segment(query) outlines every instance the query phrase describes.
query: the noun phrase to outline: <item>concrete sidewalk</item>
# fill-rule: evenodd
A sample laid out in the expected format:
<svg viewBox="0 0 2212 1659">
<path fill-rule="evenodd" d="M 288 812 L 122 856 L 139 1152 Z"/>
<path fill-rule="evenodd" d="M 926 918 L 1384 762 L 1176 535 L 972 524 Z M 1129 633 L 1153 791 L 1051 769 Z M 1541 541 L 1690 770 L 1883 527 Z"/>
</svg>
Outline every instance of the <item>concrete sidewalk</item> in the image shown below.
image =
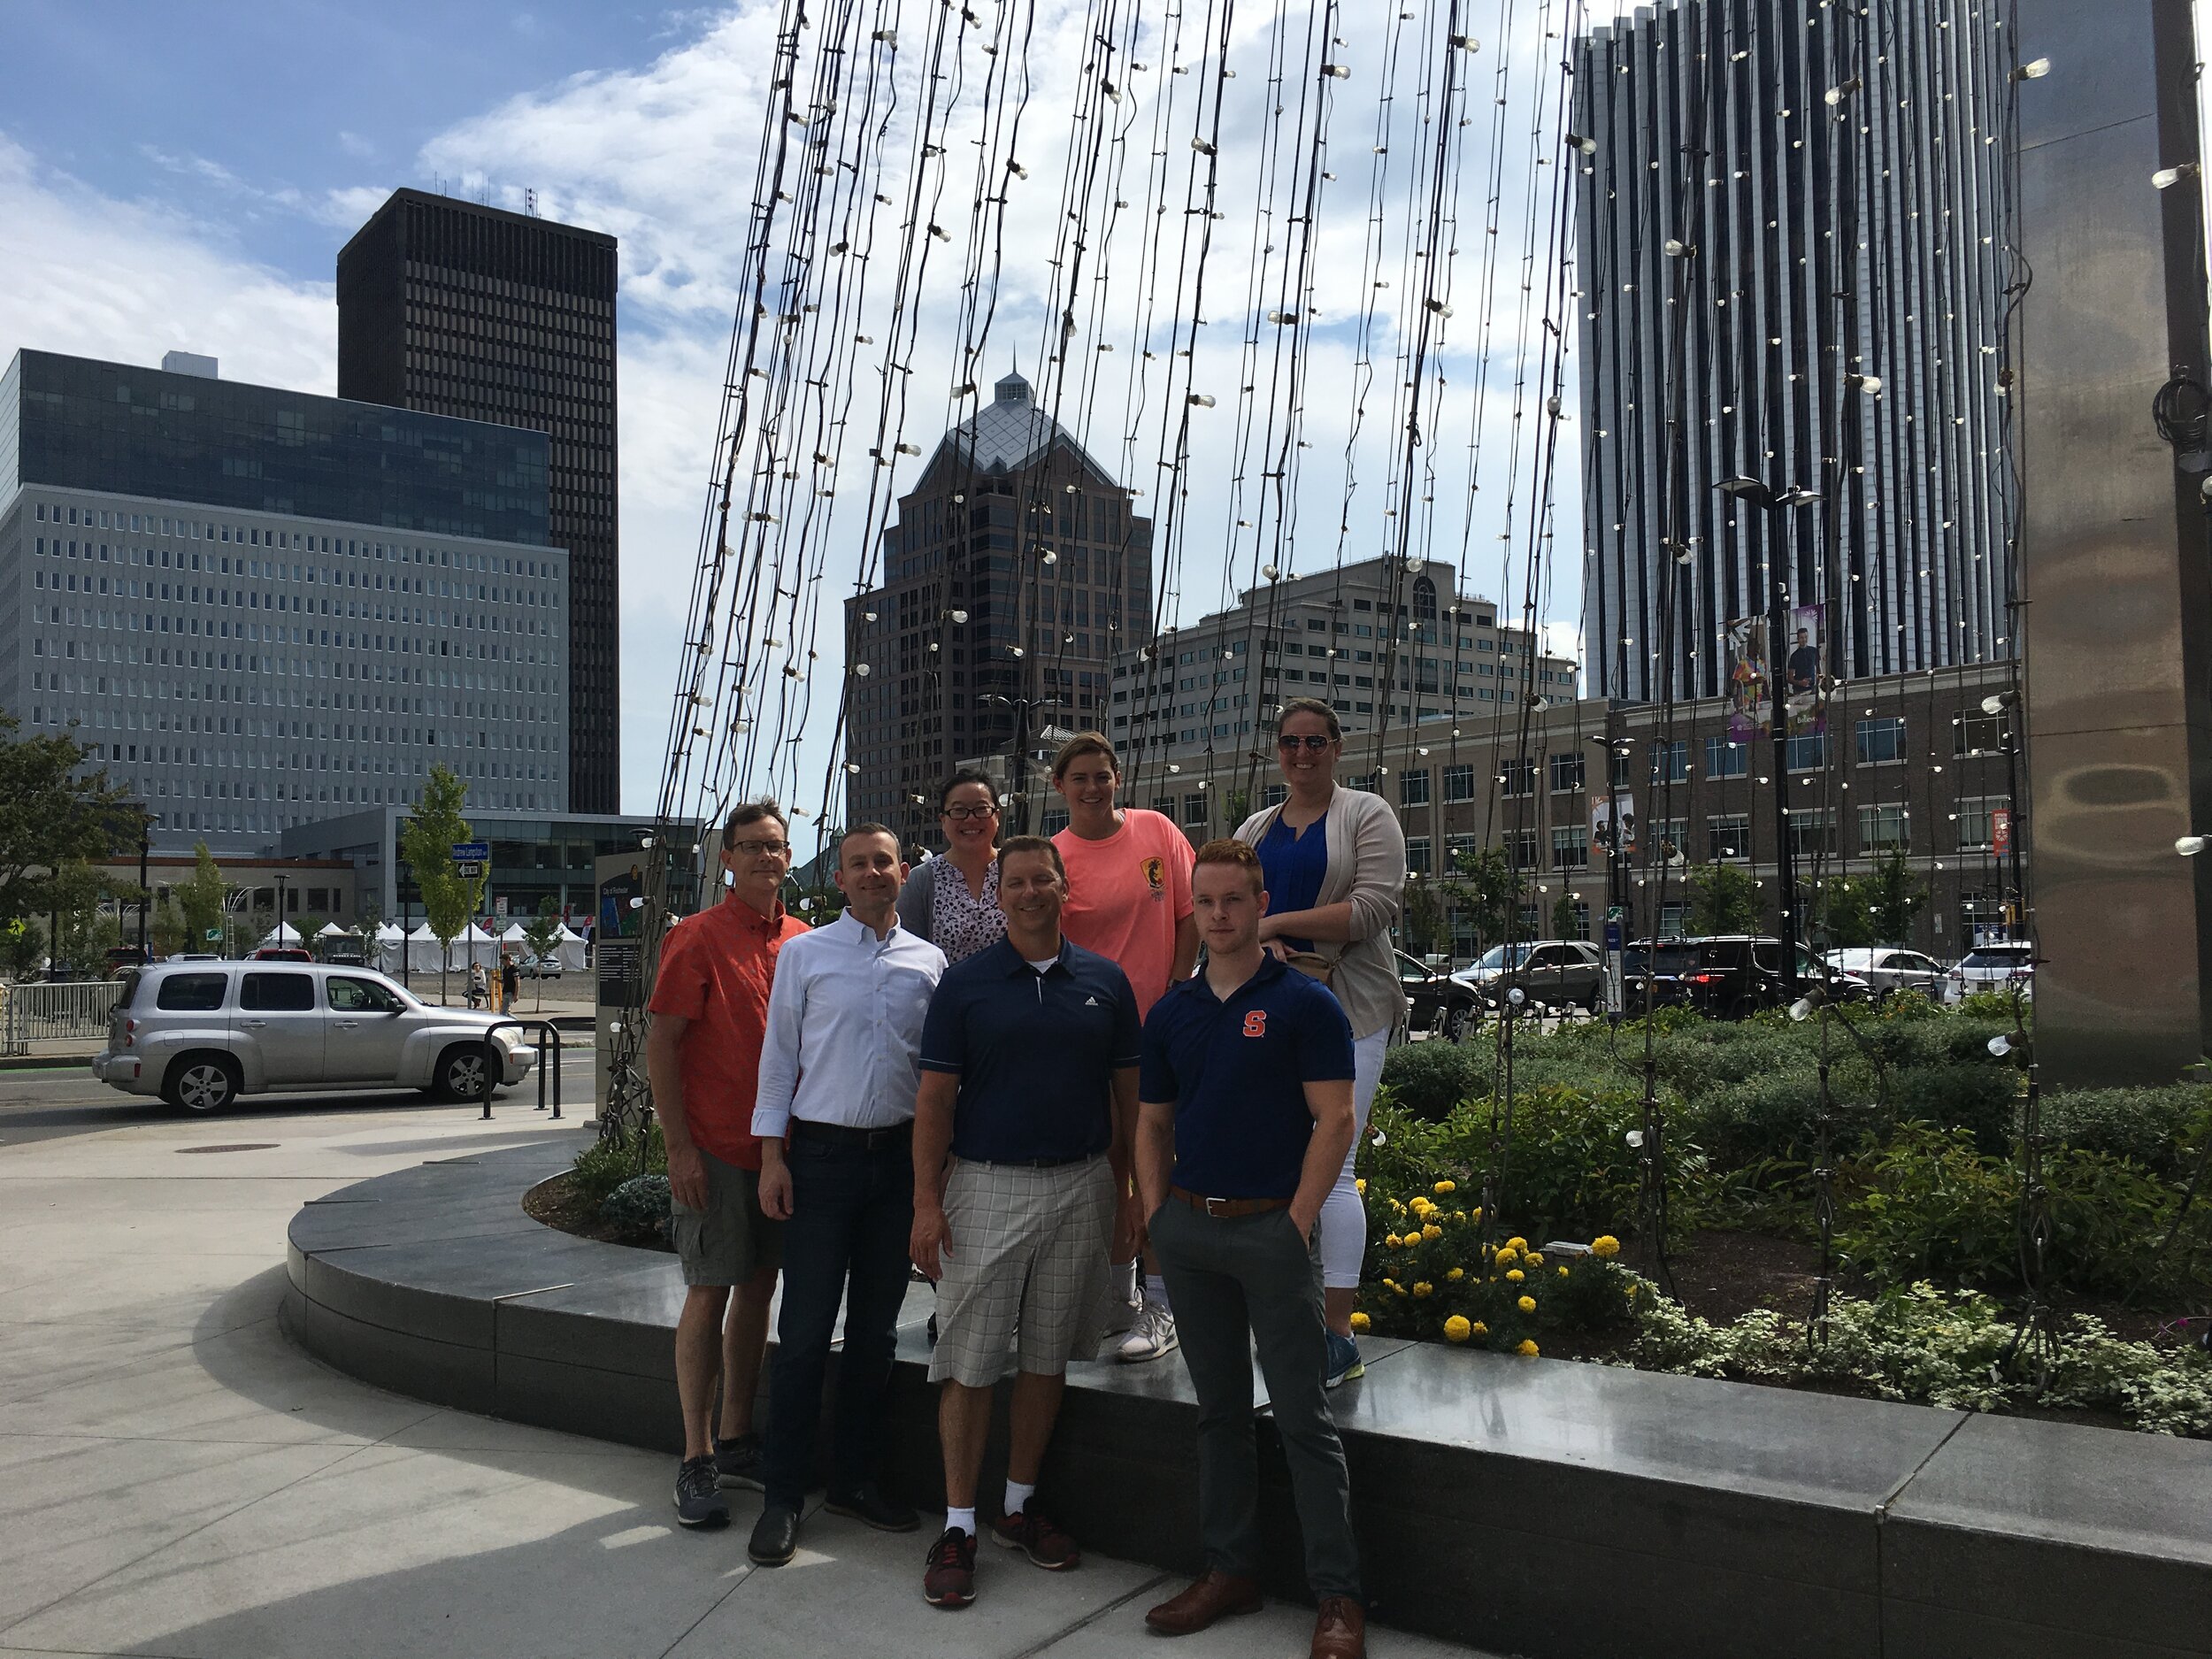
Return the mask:
<svg viewBox="0 0 2212 1659">
<path fill-rule="evenodd" d="M 1052 1576 L 987 1547 L 973 1609 L 941 1614 L 918 1596 L 925 1535 L 887 1537 L 833 1516 L 811 1519 L 798 1561 L 775 1572 L 750 1569 L 742 1555 L 753 1501 L 739 1493 L 736 1525 L 719 1534 L 685 1534 L 672 1525 L 668 1459 L 432 1408 L 339 1377 L 294 1349 L 277 1328 L 286 1224 L 301 1202 L 343 1184 L 403 1165 L 521 1142 L 547 1130 L 506 1106 L 488 1126 L 463 1107 L 274 1105 L 204 1120 L 121 1110 L 112 1125 L 64 1138 L 19 1141 L 9 1123 L 103 1102 L 94 1085 L 19 1075 L 0 1086 L 0 1655 L 946 1655 L 1063 1659 L 1125 1653 L 1147 1640 L 1141 1612 L 1172 1586 L 1149 1568 L 1093 1557 L 1074 1573 Z M 1176 1646 L 1178 1659 L 1248 1659 L 1306 1653 L 1310 1615 L 1279 1607 Z M 1376 1654 L 1433 1659 L 1464 1649 L 1378 1631 Z"/>
</svg>

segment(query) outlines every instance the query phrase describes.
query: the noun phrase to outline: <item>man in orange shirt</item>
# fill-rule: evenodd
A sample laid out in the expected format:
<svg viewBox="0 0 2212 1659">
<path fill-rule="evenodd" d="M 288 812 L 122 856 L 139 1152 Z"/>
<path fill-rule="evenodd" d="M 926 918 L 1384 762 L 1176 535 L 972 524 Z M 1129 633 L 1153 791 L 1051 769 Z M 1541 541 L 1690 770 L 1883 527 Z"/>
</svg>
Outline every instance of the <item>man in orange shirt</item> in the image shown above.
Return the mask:
<svg viewBox="0 0 2212 1659">
<path fill-rule="evenodd" d="M 1068 894 L 1061 920 L 1065 938 L 1119 964 L 1131 983 L 1141 1021 L 1173 983 L 1191 977 L 1198 949 L 1190 879 L 1195 856 L 1186 835 L 1164 814 L 1116 804 L 1120 775 L 1117 754 L 1106 736 L 1094 731 L 1079 733 L 1063 745 L 1053 762 L 1052 782 L 1067 804 L 1070 824 L 1053 838 L 1066 867 Z M 1133 1363 L 1162 1358 L 1178 1345 L 1175 1326 L 1159 1267 L 1148 1248 L 1143 1295 L 1137 1294 L 1135 1262 L 1114 1264 L 1113 1285 L 1128 1318 L 1109 1325 L 1110 1333 L 1121 1334 L 1117 1357 Z"/>
<path fill-rule="evenodd" d="M 672 1232 L 687 1289 L 675 1338 L 675 1363 L 686 1444 L 674 1494 L 680 1523 L 697 1528 L 726 1525 L 731 1514 L 721 1486 L 761 1487 L 761 1442 L 751 1424 L 781 1250 L 780 1225 L 764 1215 L 757 1196 L 763 1152 L 750 1128 L 775 959 L 783 942 L 809 930 L 785 911 L 779 895 L 791 858 L 787 822 L 772 800 L 738 806 L 724 826 L 719 862 L 730 882 L 723 901 L 674 926 L 664 943 L 652 996 L 647 1062 L 657 1118 L 665 1141 L 672 1201 Z M 717 1373 L 720 1376 L 719 1438 L 714 1409 Z"/>
</svg>

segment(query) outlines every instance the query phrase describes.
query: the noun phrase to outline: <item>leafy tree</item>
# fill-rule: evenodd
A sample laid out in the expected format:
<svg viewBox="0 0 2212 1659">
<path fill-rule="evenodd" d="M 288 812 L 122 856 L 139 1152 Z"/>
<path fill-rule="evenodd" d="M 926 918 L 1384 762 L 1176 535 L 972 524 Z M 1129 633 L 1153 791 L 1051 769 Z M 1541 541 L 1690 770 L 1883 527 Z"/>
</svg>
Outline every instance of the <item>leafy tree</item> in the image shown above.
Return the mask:
<svg viewBox="0 0 2212 1659">
<path fill-rule="evenodd" d="M 442 764 L 434 764 L 402 840 L 401 855 L 408 862 L 423 898 L 426 922 L 441 943 L 441 1002 L 446 995 L 445 961 L 451 941 L 464 932 L 480 902 L 486 879 L 460 876 L 451 856 L 452 845 L 472 840 L 472 829 L 463 815 L 467 783 Z"/>
<path fill-rule="evenodd" d="M 380 903 L 373 895 L 364 893 L 357 895 L 355 919 L 349 931 L 359 943 L 365 961 L 372 966 L 380 966 L 378 931 L 380 921 Z"/>
<path fill-rule="evenodd" d="M 1510 869 L 1502 847 L 1490 847 L 1473 853 L 1459 853 L 1453 858 L 1455 878 L 1442 884 L 1466 930 L 1475 935 L 1477 954 L 1503 939 L 1509 918 L 1518 902 L 1524 883 L 1518 872 Z"/>
<path fill-rule="evenodd" d="M 1419 957 L 1444 949 L 1450 935 L 1442 897 L 1437 884 L 1413 874 L 1405 884 L 1402 902 L 1401 928 L 1406 951 Z"/>
<path fill-rule="evenodd" d="M 198 951 L 208 949 L 211 933 L 220 938 L 227 908 L 227 883 L 204 841 L 195 846 L 196 867 L 192 876 L 172 890 L 180 916 L 187 950 Z"/>
<path fill-rule="evenodd" d="M 1582 913 L 1577 907 L 1573 892 L 1570 889 L 1563 892 L 1554 905 L 1551 917 L 1552 937 L 1559 939 L 1575 939 L 1582 936 L 1583 921 Z"/>
<path fill-rule="evenodd" d="M 124 790 L 110 784 L 104 768 L 81 772 L 96 750 L 69 733 L 19 738 L 20 722 L 15 715 L 0 710 L 0 919 L 44 915 L 56 908 L 55 881 L 71 862 L 93 862 L 111 854 L 126 838 L 121 827 L 128 820 L 130 845 L 136 847 L 137 807 Z"/>
<path fill-rule="evenodd" d="M 561 926 L 559 901 L 548 894 L 541 899 L 535 916 L 523 924 L 525 937 L 534 957 L 541 963 L 557 953 Z M 541 967 L 534 978 L 534 1011 L 541 1011 L 544 975 Z"/>
<path fill-rule="evenodd" d="M 108 878 L 88 862 L 73 858 L 56 871 L 46 887 L 54 928 L 51 958 L 81 974 L 102 971 L 104 952 L 121 941 L 120 917 L 108 910 L 103 902 L 129 889 Z"/>
<path fill-rule="evenodd" d="M 1714 863 L 1698 866 L 1686 879 L 1686 886 L 1690 902 L 1691 926 L 1700 933 L 1713 934 L 1756 933 L 1762 924 L 1761 894 L 1749 874 L 1733 864 Z"/>
<path fill-rule="evenodd" d="M 156 957 L 165 957 L 187 949 L 187 926 L 173 897 L 157 909 L 150 918 L 150 947 Z"/>
<path fill-rule="evenodd" d="M 35 976 L 45 952 L 45 931 L 42 924 L 35 919 L 17 917 L 0 924 L 0 967 L 10 979 L 27 980 Z"/>
<path fill-rule="evenodd" d="M 294 925 L 299 935 L 302 945 L 312 950 L 319 945 L 319 935 L 326 924 L 326 918 L 312 913 L 303 913 Z"/>
<path fill-rule="evenodd" d="M 1892 851 L 1870 873 L 1832 877 L 1822 887 L 1821 919 L 1832 949 L 1902 944 L 1908 942 L 1915 918 L 1931 900 L 1927 887 L 1913 876 L 1903 851 Z"/>
</svg>

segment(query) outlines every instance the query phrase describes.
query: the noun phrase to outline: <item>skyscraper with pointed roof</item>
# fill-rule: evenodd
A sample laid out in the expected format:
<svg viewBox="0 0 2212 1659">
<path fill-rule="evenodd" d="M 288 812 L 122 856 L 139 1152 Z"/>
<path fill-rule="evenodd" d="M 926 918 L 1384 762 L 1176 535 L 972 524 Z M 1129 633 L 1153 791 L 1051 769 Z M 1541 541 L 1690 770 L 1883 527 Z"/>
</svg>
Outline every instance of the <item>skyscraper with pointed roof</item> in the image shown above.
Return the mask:
<svg viewBox="0 0 2212 1659">
<path fill-rule="evenodd" d="M 1126 643 L 1151 634 L 1151 523 L 1131 511 L 1130 492 L 1087 454 L 1079 442 L 1033 401 L 1031 386 L 1017 369 L 995 383 L 992 401 L 944 434 L 882 538 L 879 585 L 847 599 L 846 649 L 856 672 L 848 718 L 848 822 L 882 821 L 911 843 L 941 847 L 933 808 L 941 779 L 963 757 L 1004 757 L 1010 776 L 1025 771 L 1017 757 L 1051 747 L 1054 732 L 1104 726 L 1111 658 Z M 1026 818 L 1010 810 L 1007 829 L 1040 821 L 1033 802 Z M 1046 769 L 1027 766 L 1033 797 Z"/>
</svg>

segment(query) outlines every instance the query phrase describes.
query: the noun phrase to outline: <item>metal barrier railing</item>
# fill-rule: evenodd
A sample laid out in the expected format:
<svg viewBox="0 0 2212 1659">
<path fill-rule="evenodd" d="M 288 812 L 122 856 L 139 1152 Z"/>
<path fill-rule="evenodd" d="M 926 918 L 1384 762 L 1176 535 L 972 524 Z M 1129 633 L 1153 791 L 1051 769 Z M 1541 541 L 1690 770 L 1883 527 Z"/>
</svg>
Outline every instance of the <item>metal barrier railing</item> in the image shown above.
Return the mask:
<svg viewBox="0 0 2212 1659">
<path fill-rule="evenodd" d="M 495 1035 L 507 1025 L 537 1032 L 534 1042 L 537 1052 L 538 1094 L 537 1111 L 548 1110 L 549 1071 L 550 1074 L 550 1114 L 553 1120 L 561 1119 L 560 1038 L 557 1028 L 549 1020 L 505 1019 L 487 1028 L 484 1042 L 486 1083 L 482 1097 L 482 1119 L 488 1121 L 492 1117 L 492 1097 L 504 1074 L 503 1058 Z"/>
<path fill-rule="evenodd" d="M 105 1038 L 111 1016 L 125 987 L 119 980 L 0 985 L 0 1054 L 27 1056 L 31 1043 Z"/>
</svg>

